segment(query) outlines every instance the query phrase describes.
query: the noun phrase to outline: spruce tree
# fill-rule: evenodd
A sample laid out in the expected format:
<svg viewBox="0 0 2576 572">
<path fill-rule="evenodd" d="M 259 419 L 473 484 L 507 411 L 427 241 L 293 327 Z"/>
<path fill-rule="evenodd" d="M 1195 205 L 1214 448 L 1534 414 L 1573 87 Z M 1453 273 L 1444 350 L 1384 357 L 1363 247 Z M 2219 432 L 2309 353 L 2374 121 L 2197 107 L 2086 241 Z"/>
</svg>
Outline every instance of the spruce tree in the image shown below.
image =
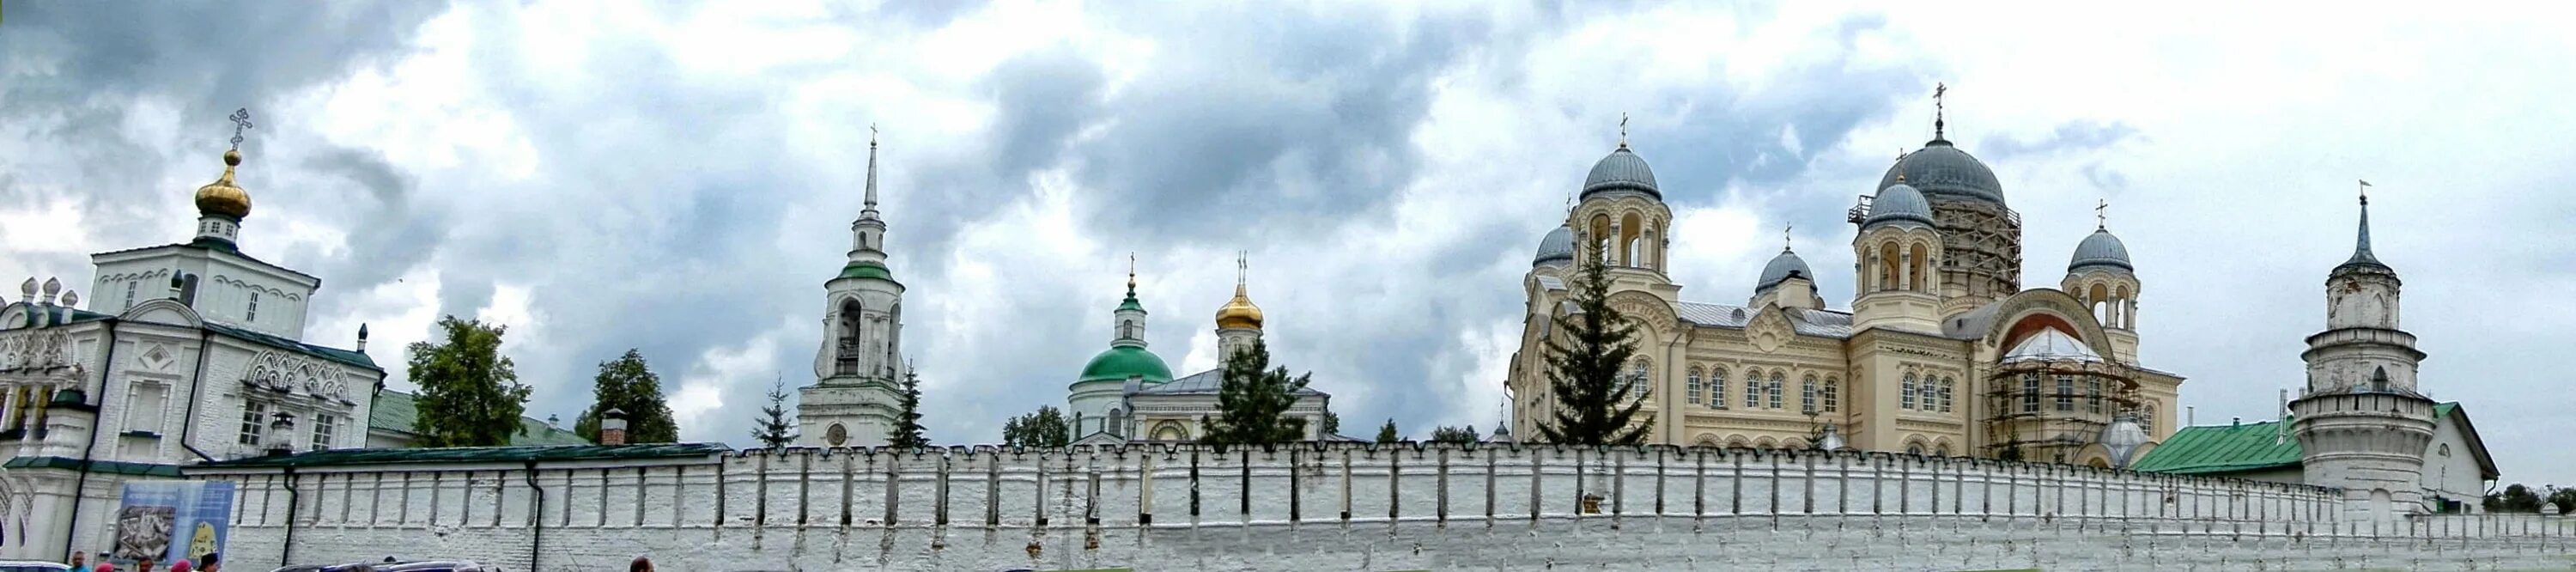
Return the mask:
<svg viewBox="0 0 2576 572">
<path fill-rule="evenodd" d="M 1606 269 L 1595 257 L 1584 262 L 1571 293 L 1575 313 L 1553 317 L 1556 329 L 1564 333 L 1546 340 L 1548 377 L 1556 407 L 1552 418 L 1540 424 L 1541 437 L 1547 442 L 1579 445 L 1634 444 L 1644 442 L 1653 420 L 1636 418 L 1643 403 L 1638 387 L 1621 379 L 1635 351 L 1636 324 L 1608 303 L 1610 280 Z"/>
<path fill-rule="evenodd" d="M 1335 436 L 1339 435 L 1339 420 L 1338 415 L 1328 409 L 1321 416 L 1319 430 L 1319 436 Z"/>
<path fill-rule="evenodd" d="M 652 372 L 638 349 L 628 349 L 620 358 L 600 363 L 594 382 L 594 405 L 577 420 L 574 430 L 580 436 L 595 443 L 599 441 L 599 425 L 601 414 L 610 409 L 619 409 L 627 414 L 628 426 L 626 442 L 632 444 L 677 442 L 676 422 L 659 385 L 658 375 Z"/>
<path fill-rule="evenodd" d="M 799 436 L 793 421 L 788 418 L 788 410 L 785 403 L 788 396 L 782 378 L 774 381 L 772 390 L 767 393 L 768 404 L 761 409 L 761 417 L 756 418 L 751 434 L 763 447 L 775 449 L 787 447 Z"/>
<path fill-rule="evenodd" d="M 1403 440 L 1399 434 L 1394 420 L 1390 417 L 1381 427 L 1375 437 L 1375 442 L 1380 443 L 1397 443 Z"/>
<path fill-rule="evenodd" d="M 465 320 L 449 315 L 437 322 L 443 333 L 438 342 L 422 341 L 409 345 L 408 376 L 420 388 L 414 429 L 424 447 L 504 446 L 525 430 L 520 421 L 532 388 L 517 381 L 512 360 L 499 352 L 506 328 L 497 324 L 487 325 L 477 320 Z"/>
<path fill-rule="evenodd" d="M 899 449 L 909 449 L 929 447 L 931 443 L 926 437 L 926 430 L 921 424 L 920 401 L 921 395 L 917 375 L 909 363 L 900 384 L 901 392 L 899 396 L 896 425 L 889 439 L 889 446 Z"/>
<path fill-rule="evenodd" d="M 1305 419 L 1284 415 L 1297 399 L 1297 393 L 1310 383 L 1311 373 L 1292 377 L 1285 367 L 1270 367 L 1266 343 L 1256 340 L 1252 346 L 1227 357 L 1218 397 L 1218 416 L 1208 423 L 1204 443 L 1227 445 L 1267 444 L 1302 440 Z"/>
</svg>

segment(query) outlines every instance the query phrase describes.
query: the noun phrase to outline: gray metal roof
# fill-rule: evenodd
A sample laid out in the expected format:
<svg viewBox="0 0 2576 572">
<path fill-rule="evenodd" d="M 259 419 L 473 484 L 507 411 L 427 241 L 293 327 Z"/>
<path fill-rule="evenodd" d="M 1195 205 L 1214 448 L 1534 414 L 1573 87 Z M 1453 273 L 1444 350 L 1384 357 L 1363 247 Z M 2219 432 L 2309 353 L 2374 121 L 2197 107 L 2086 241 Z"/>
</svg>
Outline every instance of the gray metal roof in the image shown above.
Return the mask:
<svg viewBox="0 0 2576 572">
<path fill-rule="evenodd" d="M 1536 252 L 1533 265 L 1545 265 L 1553 262 L 1562 263 L 1570 263 L 1574 258 L 1574 242 L 1570 227 L 1561 225 L 1545 235 Z"/>
<path fill-rule="evenodd" d="M 1790 250 L 1784 248 L 1783 252 L 1767 263 L 1756 286 L 1757 292 L 1771 288 L 1794 274 L 1807 279 L 1811 282 L 1815 280 L 1815 274 L 1803 260 Z"/>
<path fill-rule="evenodd" d="M 1901 182 L 1915 187 L 1929 198 L 1936 197 L 1981 200 L 2001 205 L 2005 202 L 2000 184 L 1992 171 L 1980 161 L 1942 139 L 1935 139 L 1919 150 L 1905 155 L 1883 175 L 1878 187 L 1883 189 Z"/>
<path fill-rule="evenodd" d="M 1917 222 L 1927 225 L 1934 224 L 1932 212 L 1927 199 L 1914 187 L 1903 184 L 1895 184 L 1884 188 L 1872 199 L 1867 217 L 1863 224 L 1863 229 L 1882 224 L 1890 224 L 1905 221 Z"/>
<path fill-rule="evenodd" d="M 2105 229 L 2097 228 L 2096 232 L 2088 236 L 2080 242 L 2073 255 L 2068 268 L 2069 272 L 2095 266 L 2114 267 L 2124 270 L 2134 270 L 2123 242 Z"/>
<path fill-rule="evenodd" d="M 1566 287 L 1562 279 L 1555 276 L 1542 275 L 1537 277 L 1537 281 L 1542 288 L 1548 290 L 1565 290 Z"/>
<path fill-rule="evenodd" d="M 2393 272 L 2393 269 L 2376 259 L 2372 250 L 2368 223 L 2367 200 L 2365 196 L 2361 201 L 2358 235 L 2355 253 L 2347 261 L 2337 267 L 2338 271 L 2348 267 L 2371 268 Z"/>
<path fill-rule="evenodd" d="M 1646 162 L 1623 145 L 1597 162 L 1590 171 L 1581 194 L 1587 196 L 1600 192 L 1619 190 L 1629 190 L 1642 192 L 1660 199 L 1660 193 L 1654 176 Z"/>
<path fill-rule="evenodd" d="M 1223 368 L 1208 370 L 1175 379 L 1170 382 L 1151 385 L 1130 393 L 1130 395 L 1182 395 L 1203 394 L 1212 395 L 1219 392 L 1223 378 Z M 1302 396 L 1329 396 L 1325 393 L 1309 388 L 1301 388 L 1293 393 Z"/>
</svg>

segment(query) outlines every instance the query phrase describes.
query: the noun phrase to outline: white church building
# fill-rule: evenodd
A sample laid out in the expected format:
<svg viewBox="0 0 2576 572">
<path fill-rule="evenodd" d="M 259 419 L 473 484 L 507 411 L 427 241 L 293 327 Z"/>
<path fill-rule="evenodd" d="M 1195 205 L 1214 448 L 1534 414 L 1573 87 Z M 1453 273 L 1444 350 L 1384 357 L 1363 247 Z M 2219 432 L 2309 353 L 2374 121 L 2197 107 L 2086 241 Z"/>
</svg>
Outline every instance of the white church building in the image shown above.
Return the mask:
<svg viewBox="0 0 2576 572">
<path fill-rule="evenodd" d="M 321 279 L 253 257 L 238 249 L 242 221 L 251 213 L 250 195 L 234 181 L 242 155 L 236 150 L 225 152 L 223 174 L 193 195 L 200 214 L 189 242 L 95 254 L 87 299 L 57 279 L 28 279 L 0 314 L 0 456 L 0 503 L 7 514 L 25 516 L 0 548 L 0 559 L 59 559 L 73 551 L 97 552 L 110 546 L 124 483 L 135 480 L 176 480 L 182 464 L 257 456 L 273 449 L 298 450 L 364 447 L 369 443 L 371 407 L 386 373 L 366 351 L 365 327 L 346 340 L 351 349 L 304 341 L 308 307 Z"/>
</svg>

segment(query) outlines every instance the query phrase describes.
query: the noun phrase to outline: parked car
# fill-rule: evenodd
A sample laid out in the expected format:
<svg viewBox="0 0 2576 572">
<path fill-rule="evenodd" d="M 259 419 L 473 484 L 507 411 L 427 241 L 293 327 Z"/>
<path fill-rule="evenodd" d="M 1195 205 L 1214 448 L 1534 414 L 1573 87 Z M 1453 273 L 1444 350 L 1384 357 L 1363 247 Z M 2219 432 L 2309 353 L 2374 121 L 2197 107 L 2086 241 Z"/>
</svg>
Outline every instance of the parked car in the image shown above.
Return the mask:
<svg viewBox="0 0 2576 572">
<path fill-rule="evenodd" d="M 0 561 L 0 572 L 57 572 L 70 570 L 69 566 L 65 564 L 39 561 Z"/>
</svg>

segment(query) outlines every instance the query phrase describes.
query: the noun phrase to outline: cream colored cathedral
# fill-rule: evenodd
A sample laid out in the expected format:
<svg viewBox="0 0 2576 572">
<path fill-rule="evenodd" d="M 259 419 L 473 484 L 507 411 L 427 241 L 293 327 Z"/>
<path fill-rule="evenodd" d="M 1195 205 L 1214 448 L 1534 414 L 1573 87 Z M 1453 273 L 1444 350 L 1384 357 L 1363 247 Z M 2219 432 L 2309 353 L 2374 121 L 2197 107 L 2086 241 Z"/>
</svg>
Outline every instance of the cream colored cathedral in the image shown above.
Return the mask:
<svg viewBox="0 0 2576 572">
<path fill-rule="evenodd" d="M 1593 166 L 1563 226 L 1546 235 L 1523 282 L 1527 302 L 1524 333 L 1507 375 L 1516 433 L 1532 436 L 1554 411 L 1544 349 L 1584 264 L 1607 264 L 1613 307 L 1638 321 L 1637 354 L 1626 382 L 1647 387 L 1640 415 L 1653 417 L 1650 443 L 1767 448 L 1841 448 L 2124 466 L 2173 431 L 2173 406 L 2182 377 L 2139 363 L 2136 308 L 2141 286 L 2120 239 L 2101 228 L 2078 243 L 2056 288 L 2023 288 L 2022 224 L 1991 169 L 1938 134 L 1921 149 L 1903 156 L 1846 216 L 1859 229 L 1853 243 L 1859 284 L 1823 285 L 1802 257 L 1786 247 L 1755 277 L 1752 297 L 1739 302 L 1689 300 L 1667 272 L 1672 214 L 1647 163 L 1624 143 Z M 1846 310 L 1828 306 L 1826 291 L 1847 287 L 1853 301 Z"/>
</svg>

